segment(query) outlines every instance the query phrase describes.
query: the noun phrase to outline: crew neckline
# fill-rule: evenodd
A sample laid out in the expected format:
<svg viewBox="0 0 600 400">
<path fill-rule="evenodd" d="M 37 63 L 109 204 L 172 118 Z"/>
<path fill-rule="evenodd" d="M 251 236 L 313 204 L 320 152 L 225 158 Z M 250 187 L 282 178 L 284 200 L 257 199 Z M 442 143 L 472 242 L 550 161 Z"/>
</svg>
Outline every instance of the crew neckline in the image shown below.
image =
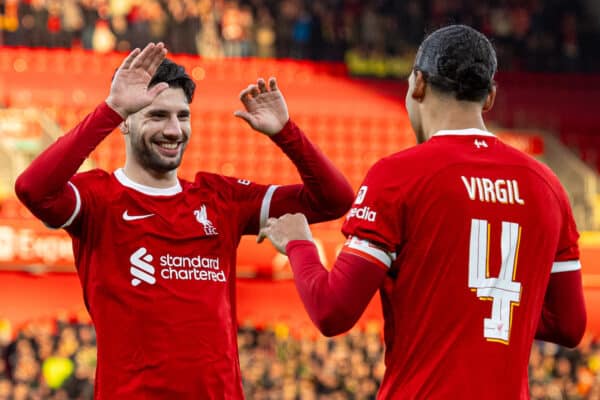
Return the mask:
<svg viewBox="0 0 600 400">
<path fill-rule="evenodd" d="M 132 189 L 147 195 L 156 196 L 169 196 L 177 194 L 182 192 L 182 188 L 178 179 L 177 183 L 173 186 L 168 188 L 158 188 L 140 184 L 134 181 L 127 177 L 122 167 L 114 171 L 115 178 L 124 186 Z"/>
<path fill-rule="evenodd" d="M 449 136 L 478 136 L 497 137 L 493 133 L 476 128 L 467 128 L 469 129 L 449 130 L 441 130 L 432 135 L 432 137 Z"/>
</svg>

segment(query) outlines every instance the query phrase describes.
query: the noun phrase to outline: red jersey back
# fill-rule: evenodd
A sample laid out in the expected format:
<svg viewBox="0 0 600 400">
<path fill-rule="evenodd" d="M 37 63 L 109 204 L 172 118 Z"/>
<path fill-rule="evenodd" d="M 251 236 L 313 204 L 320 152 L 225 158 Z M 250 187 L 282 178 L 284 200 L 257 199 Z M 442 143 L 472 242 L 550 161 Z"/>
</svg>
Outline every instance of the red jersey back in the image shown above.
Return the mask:
<svg viewBox="0 0 600 400">
<path fill-rule="evenodd" d="M 237 332 L 235 302 L 235 256 L 238 243 L 242 234 L 257 231 L 261 210 L 268 216 L 271 187 L 200 172 L 194 182 L 180 181 L 178 185 L 169 189 L 156 189 L 140 185 L 128 179 L 121 169 L 112 174 L 96 170 L 74 176 L 70 181 L 78 197 L 79 206 L 73 215 L 74 223 L 66 228 L 73 238 L 75 259 L 87 306 L 95 324 L 97 334 L 98 360 L 96 382 L 96 399 L 243 399 L 237 347 Z"/>
<path fill-rule="evenodd" d="M 536 330 L 550 273 L 578 269 L 578 235 L 566 195 L 558 180 L 549 169 L 530 157 L 504 144 L 490 133 L 474 129 L 460 131 L 440 131 L 425 143 L 381 160 L 369 172 L 342 229 L 360 251 L 360 242 L 371 243 L 387 251 L 389 272 L 381 292 L 385 323 L 386 371 L 378 398 L 427 399 L 525 399 L 529 397 L 527 372 L 530 349 Z"/>
</svg>

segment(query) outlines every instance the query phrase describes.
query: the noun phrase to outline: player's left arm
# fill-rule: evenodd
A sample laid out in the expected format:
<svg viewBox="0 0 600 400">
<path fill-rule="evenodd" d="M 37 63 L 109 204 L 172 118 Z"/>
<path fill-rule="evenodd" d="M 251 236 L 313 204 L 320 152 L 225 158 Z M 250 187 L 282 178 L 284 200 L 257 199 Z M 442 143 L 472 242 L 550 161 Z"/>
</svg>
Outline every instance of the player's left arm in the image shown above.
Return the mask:
<svg viewBox="0 0 600 400">
<path fill-rule="evenodd" d="M 321 263 L 306 219 L 303 214 L 286 214 L 278 218 L 270 218 L 260 234 L 267 237 L 280 252 L 288 255 L 293 272 L 295 284 L 304 305 L 311 319 L 324 336 L 332 336 L 340 334 L 350 329 L 360 317 L 374 295 L 383 283 L 389 266 L 391 259 L 382 249 L 371 247 L 369 254 L 361 252 L 354 253 L 350 251 L 352 239 L 350 239 L 335 261 L 331 271 L 327 271 Z"/>
<path fill-rule="evenodd" d="M 250 85 L 240 93 L 240 99 L 246 111 L 236 111 L 235 115 L 243 119 L 254 129 L 268 136 L 290 159 L 298 169 L 303 184 L 289 185 L 275 187 L 267 193 L 268 199 L 268 216 L 277 217 L 286 213 L 300 212 L 306 215 L 309 222 L 313 223 L 338 218 L 345 214 L 350 207 L 354 196 L 353 190 L 346 178 L 333 164 L 304 134 L 290 119 L 285 99 L 278 88 L 275 78 L 269 78 L 269 86 L 262 78 Z"/>
<path fill-rule="evenodd" d="M 555 263 L 553 268 L 559 271 L 551 274 L 545 296 L 542 310 L 535 337 L 537 339 L 551 342 L 568 347 L 576 347 L 585 333 L 586 320 L 586 313 L 583 293 L 581 272 L 580 268 L 560 271 L 560 268 L 576 268 L 579 261 L 570 261 L 572 262 Z"/>
<path fill-rule="evenodd" d="M 545 295 L 542 311 L 536 333 L 536 339 L 548 341 L 568 347 L 575 347 L 581 340 L 585 331 L 587 318 L 584 299 L 578 241 L 579 236 L 566 193 L 557 181 L 558 195 L 563 215 L 558 246 Z"/>
</svg>

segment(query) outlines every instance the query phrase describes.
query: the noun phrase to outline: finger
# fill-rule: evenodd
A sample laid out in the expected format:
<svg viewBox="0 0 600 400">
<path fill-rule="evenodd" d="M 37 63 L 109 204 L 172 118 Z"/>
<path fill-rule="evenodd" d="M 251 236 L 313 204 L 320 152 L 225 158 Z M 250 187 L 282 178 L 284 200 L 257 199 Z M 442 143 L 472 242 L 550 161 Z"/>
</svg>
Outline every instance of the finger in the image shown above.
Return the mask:
<svg viewBox="0 0 600 400">
<path fill-rule="evenodd" d="M 167 52 L 166 48 L 164 48 L 164 44 L 160 43 L 156 46 L 158 50 L 151 61 L 148 71 L 150 75 L 154 76 L 154 75 L 166 56 Z"/>
<path fill-rule="evenodd" d="M 267 236 L 266 229 L 267 228 L 262 228 L 259 232 L 259 233 L 256 240 L 257 243 L 262 243 Z"/>
<path fill-rule="evenodd" d="M 250 98 L 250 86 L 247 87 L 240 92 L 239 98 L 245 105 Z"/>
<path fill-rule="evenodd" d="M 139 68 L 140 66 L 144 61 L 144 60 L 147 56 L 151 46 L 153 46 L 153 43 L 148 43 L 141 51 L 133 61 L 130 66 L 131 69 L 135 68 Z"/>
<path fill-rule="evenodd" d="M 274 225 L 280 220 L 283 219 L 286 215 L 290 215 L 289 214 L 285 214 L 278 218 L 272 217 L 271 217 L 267 219 L 265 226 L 270 228 Z"/>
<path fill-rule="evenodd" d="M 299 220 L 304 223 L 307 223 L 307 220 L 305 214 L 304 214 L 300 212 L 297 213 L 293 215 L 296 215 Z"/>
<path fill-rule="evenodd" d="M 134 59 L 135 59 L 140 52 L 141 51 L 139 48 L 135 48 L 134 50 L 130 52 L 128 56 L 124 59 L 120 67 L 120 69 L 125 69 L 129 68 Z"/>
<path fill-rule="evenodd" d="M 253 98 L 256 98 L 260 93 L 260 91 L 257 85 L 253 84 L 249 86 L 249 90 L 250 94 Z"/>
<path fill-rule="evenodd" d="M 234 113 L 234 116 L 244 120 L 252 127 L 254 126 L 254 117 L 249 113 L 245 111 L 240 110 L 236 110 Z"/>
<path fill-rule="evenodd" d="M 150 73 L 151 73 L 152 67 L 158 58 L 159 60 L 161 56 L 161 55 L 164 45 L 159 47 L 158 45 L 155 45 L 152 49 L 148 54 L 146 59 L 144 62 L 141 67 L 143 68 Z"/>
<path fill-rule="evenodd" d="M 267 88 L 265 80 L 263 78 L 259 78 L 257 82 L 260 93 L 265 93 L 267 92 Z"/>
<path fill-rule="evenodd" d="M 141 52 L 131 65 L 131 68 L 147 68 L 149 64 L 148 58 L 153 52 L 155 47 L 155 43 L 149 43 Z"/>
<path fill-rule="evenodd" d="M 165 82 L 161 82 L 153 86 L 147 91 L 150 96 L 151 94 L 152 98 L 154 98 L 160 94 L 162 92 L 168 88 L 169 88 L 169 84 Z"/>
<path fill-rule="evenodd" d="M 275 77 L 270 77 L 269 80 L 269 86 L 271 91 L 275 91 L 278 90 L 277 82 Z"/>
</svg>

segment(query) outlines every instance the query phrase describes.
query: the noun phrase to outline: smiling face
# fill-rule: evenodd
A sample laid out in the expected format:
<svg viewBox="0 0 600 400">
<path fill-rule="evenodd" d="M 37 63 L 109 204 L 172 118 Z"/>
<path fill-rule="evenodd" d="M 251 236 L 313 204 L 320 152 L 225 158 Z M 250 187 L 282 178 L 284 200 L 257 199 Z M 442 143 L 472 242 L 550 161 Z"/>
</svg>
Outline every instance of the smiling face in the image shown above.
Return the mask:
<svg viewBox="0 0 600 400">
<path fill-rule="evenodd" d="M 125 132 L 127 145 L 127 159 L 139 167 L 154 174 L 162 174 L 176 170 L 182 161 L 182 156 L 191 135 L 190 108 L 182 89 L 178 88 L 168 88 L 158 95 L 150 105 L 132 115 L 127 119 Z"/>
</svg>

